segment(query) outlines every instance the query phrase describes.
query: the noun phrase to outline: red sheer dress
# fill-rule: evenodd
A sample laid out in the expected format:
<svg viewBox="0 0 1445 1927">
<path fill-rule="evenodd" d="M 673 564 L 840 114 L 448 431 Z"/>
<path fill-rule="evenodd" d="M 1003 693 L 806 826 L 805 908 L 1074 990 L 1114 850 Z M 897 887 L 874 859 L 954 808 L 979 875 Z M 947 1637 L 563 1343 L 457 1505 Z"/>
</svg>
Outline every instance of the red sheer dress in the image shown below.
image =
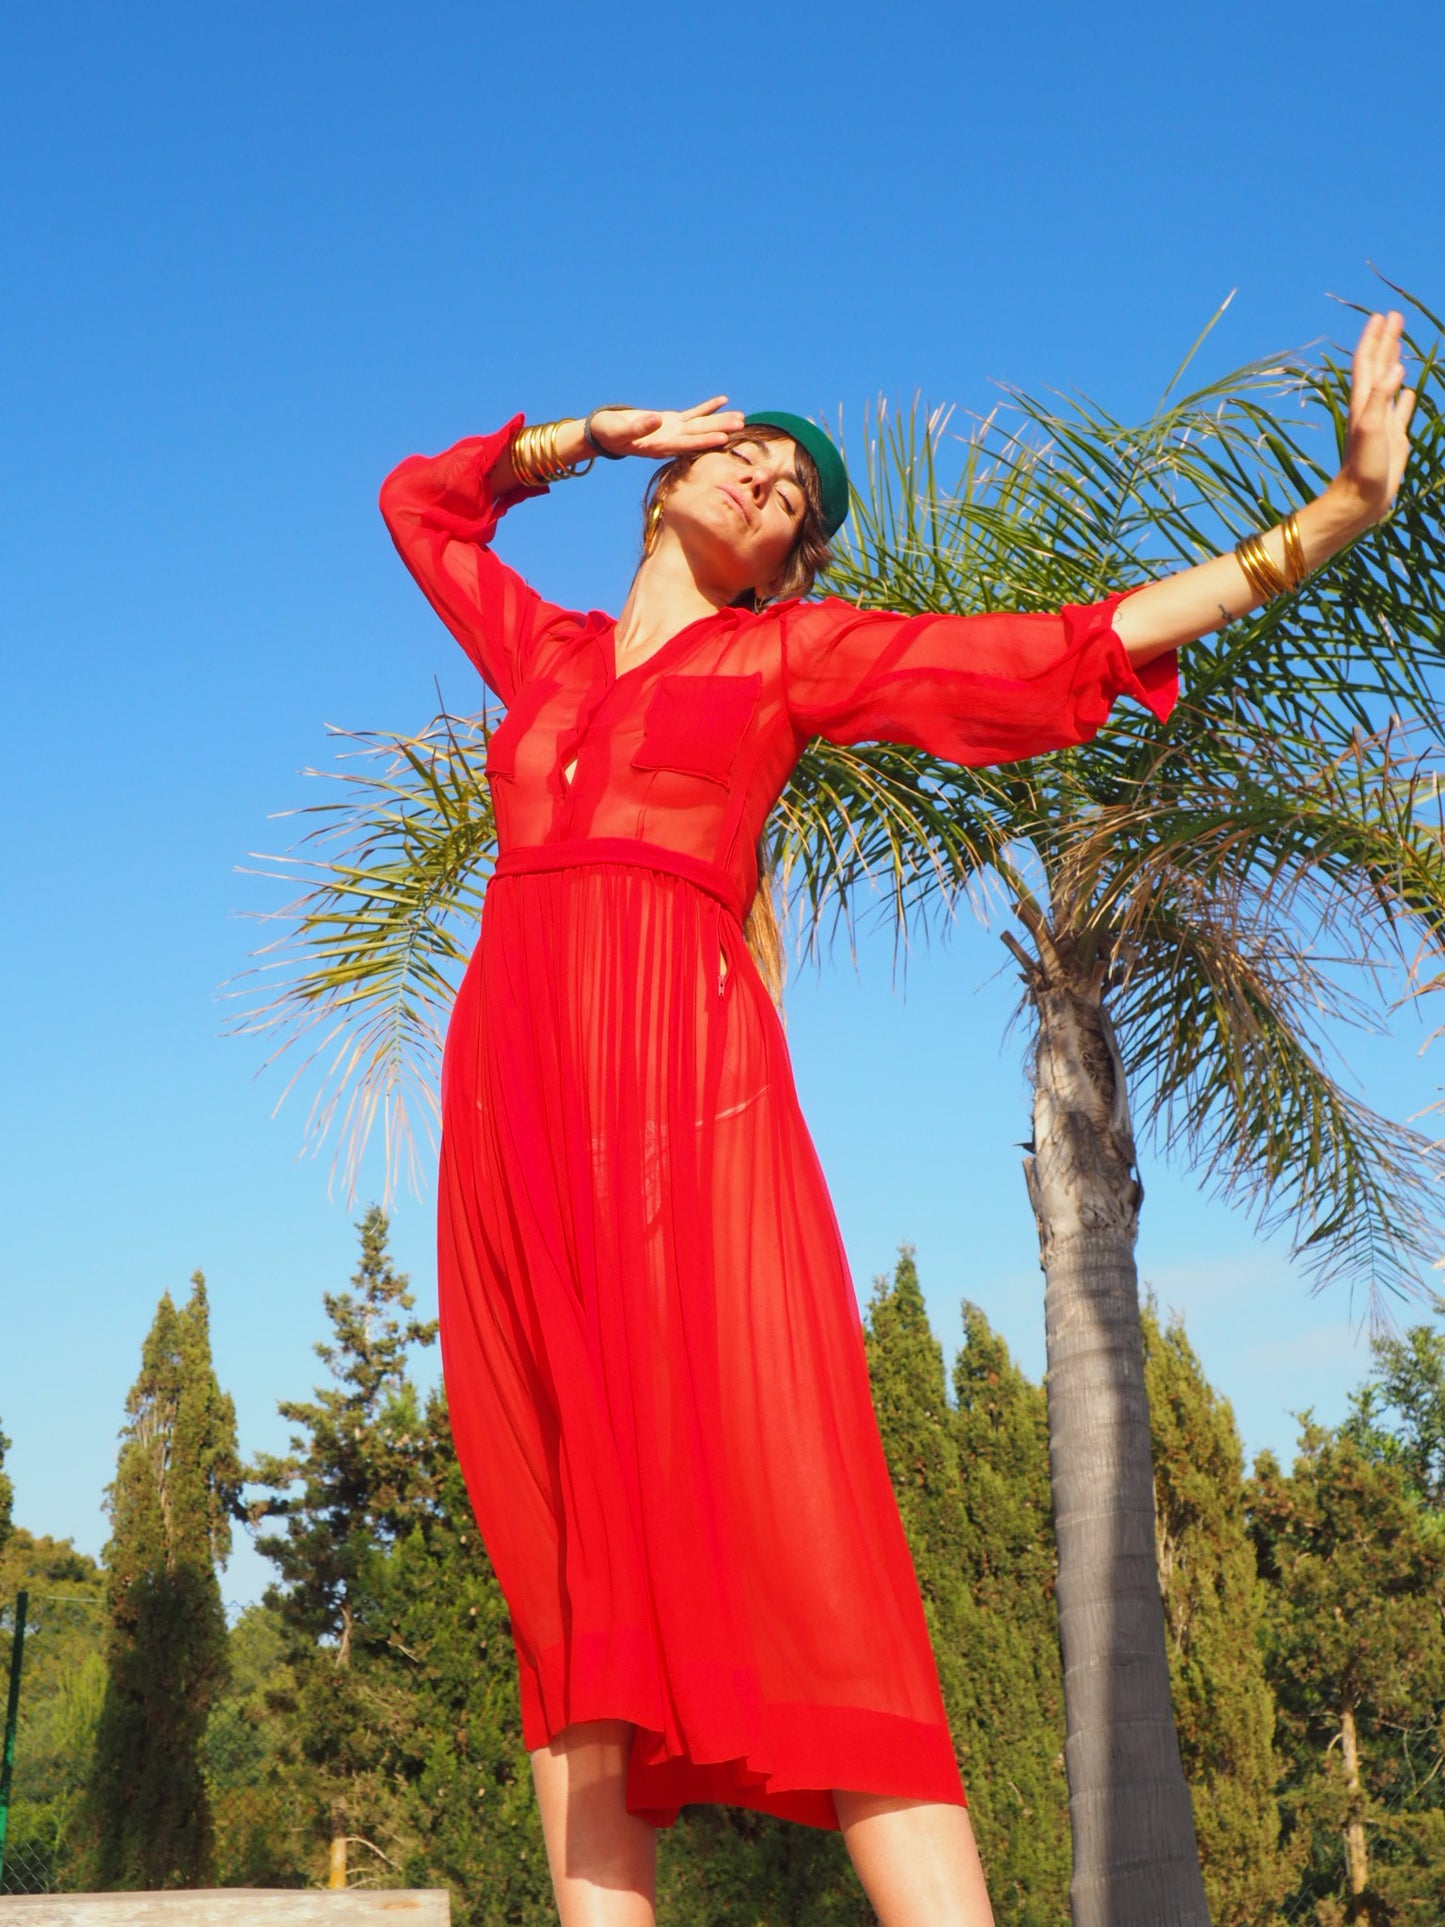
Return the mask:
<svg viewBox="0 0 1445 1927">
<path fill-rule="evenodd" d="M 1168 713 L 1174 659 L 1133 673 L 1103 603 L 1050 616 L 900 617 L 826 600 L 720 612 L 689 625 L 644 663 L 616 672 L 611 618 L 548 604 L 490 551 L 500 512 L 485 478 L 521 417 L 499 432 L 401 463 L 382 487 L 382 511 L 405 563 L 507 711 L 486 758 L 500 851 L 445 1045 L 439 1201 L 439 1311 L 451 1424 L 478 1524 L 509 1606 L 528 1749 L 577 1720 L 633 1721 L 628 1806 L 664 1826 L 685 1802 L 726 1801 L 821 1827 L 836 1827 L 831 1788 L 964 1802 L 921 1603 L 871 1405 L 860 1314 L 825 1181 L 800 1111 L 780 1022 L 743 941 L 759 832 L 809 737 L 907 742 L 967 765 L 1006 762 L 1090 738 L 1122 691 Z"/>
</svg>

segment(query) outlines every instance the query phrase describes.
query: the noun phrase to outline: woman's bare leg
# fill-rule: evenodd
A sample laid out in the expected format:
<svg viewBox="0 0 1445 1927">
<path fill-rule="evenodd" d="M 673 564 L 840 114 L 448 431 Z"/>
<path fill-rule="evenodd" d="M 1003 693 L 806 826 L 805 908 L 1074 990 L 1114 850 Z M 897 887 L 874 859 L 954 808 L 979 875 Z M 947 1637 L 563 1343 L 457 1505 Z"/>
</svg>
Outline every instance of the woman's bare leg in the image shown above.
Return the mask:
<svg viewBox="0 0 1445 1927">
<path fill-rule="evenodd" d="M 840 1791 L 833 1792 L 834 1803 L 852 1861 L 882 1927 L 992 1927 L 994 1919 L 968 1813 L 962 1806 Z"/>
<path fill-rule="evenodd" d="M 654 1927 L 656 1828 L 625 1809 L 625 1785 L 633 1728 L 629 1722 L 609 1720 L 573 1724 L 529 1755 L 562 1927 Z"/>
</svg>

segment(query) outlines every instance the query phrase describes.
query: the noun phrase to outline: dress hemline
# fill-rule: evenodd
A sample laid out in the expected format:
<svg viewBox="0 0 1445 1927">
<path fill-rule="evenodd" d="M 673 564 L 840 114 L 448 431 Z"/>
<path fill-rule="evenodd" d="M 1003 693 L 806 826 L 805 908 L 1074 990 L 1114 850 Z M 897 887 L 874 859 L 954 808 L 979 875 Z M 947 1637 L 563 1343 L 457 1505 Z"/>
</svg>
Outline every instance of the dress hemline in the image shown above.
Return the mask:
<svg viewBox="0 0 1445 1927">
<path fill-rule="evenodd" d="M 606 1643 L 616 1671 L 586 1675 L 558 1646 L 534 1664 L 518 1652 L 523 1742 L 529 1752 L 545 1746 L 568 1726 L 584 1721 L 623 1720 L 636 1727 L 625 1794 L 628 1811 L 662 1829 L 673 1826 L 682 1807 L 701 1803 L 734 1805 L 824 1830 L 839 1831 L 833 1790 L 968 1806 L 951 1740 L 946 1727 L 855 1707 L 760 1702 L 740 1677 L 739 1697 L 748 1702 L 748 1734 L 734 1733 L 739 1750 L 712 1758 L 695 1758 L 659 1713 L 658 1690 L 647 1683 L 646 1643 L 640 1633 L 634 1642 L 615 1637 Z"/>
</svg>

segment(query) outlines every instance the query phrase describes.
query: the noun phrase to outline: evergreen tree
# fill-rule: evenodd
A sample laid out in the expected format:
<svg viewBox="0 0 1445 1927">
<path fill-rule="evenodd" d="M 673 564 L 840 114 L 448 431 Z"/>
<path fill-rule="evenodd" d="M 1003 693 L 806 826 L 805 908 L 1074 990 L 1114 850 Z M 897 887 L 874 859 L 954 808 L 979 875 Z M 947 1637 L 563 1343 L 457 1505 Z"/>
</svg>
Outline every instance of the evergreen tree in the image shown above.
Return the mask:
<svg viewBox="0 0 1445 1927">
<path fill-rule="evenodd" d="M 990 1868 L 999 1920 L 1020 1927 L 1066 1918 L 1072 1858 L 1064 1754 L 1065 1724 L 1055 1596 L 1056 1565 L 1045 1393 L 1021 1372 L 980 1308 L 967 1302 L 963 1309 L 964 1345 L 954 1364 L 955 1431 L 968 1528 L 963 1576 L 969 1606 L 961 1646 L 963 1665 L 950 1704 L 971 1798 L 993 1845 Z"/>
<path fill-rule="evenodd" d="M 1290 1866 L 1279 1845 L 1279 1813 L 1274 1791 L 1280 1766 L 1273 1747 L 1275 1711 L 1259 1640 L 1262 1600 L 1244 1502 L 1243 1454 L 1230 1406 L 1213 1391 L 1179 1323 L 1162 1330 L 1152 1303 L 1144 1311 L 1145 1370 L 1151 1423 L 1158 1565 L 1165 1609 L 1174 1711 L 1191 1794 L 1205 1880 L 1214 1927 L 1245 1927 L 1268 1918 L 1292 1883 Z"/>
<path fill-rule="evenodd" d="M 295 1426 L 289 1456 L 261 1455 L 246 1475 L 273 1493 L 246 1508 L 250 1519 L 281 1518 L 286 1530 L 260 1536 L 256 1548 L 276 1563 L 281 1581 L 266 1594 L 288 1635 L 289 1681 L 276 1695 L 276 1710 L 286 1715 L 286 1758 L 293 1798 L 307 1808 L 313 1833 L 329 1841 L 330 1880 L 345 1881 L 349 1845 L 362 1844 L 375 1866 L 394 1869 L 410 1847 L 399 1794 L 381 1769 L 390 1722 L 406 1718 L 397 1708 L 386 1633 L 374 1620 L 382 1565 L 425 1499 L 422 1426 L 415 1390 L 405 1375 L 408 1348 L 435 1342 L 436 1323 L 407 1318 L 415 1303 L 406 1278 L 390 1265 L 387 1216 L 374 1206 L 359 1224 L 361 1255 L 348 1292 L 322 1295 L 333 1336 L 314 1347 L 332 1379 L 310 1401 L 281 1403 L 279 1412 Z"/>
<path fill-rule="evenodd" d="M 208 1306 L 203 1275 L 195 1273 L 190 1298 L 179 1312 L 164 1294 L 143 1349 L 141 1371 L 129 1396 L 116 1477 L 106 1495 L 113 1534 L 105 1550 L 108 1678 L 98 1729 L 90 1793 L 95 1843 L 95 1884 L 102 1889 L 149 1889 L 207 1884 L 212 1872 L 212 1823 L 199 1753 L 208 1715 L 226 1682 L 226 1628 L 216 1568 L 230 1553 L 229 1515 L 238 1486 L 234 1406 L 217 1383 L 211 1359 Z"/>
<path fill-rule="evenodd" d="M 1026 1383 L 976 1307 L 965 1308 L 965 1346 L 955 1369 L 957 1411 L 948 1402 L 942 1349 L 930 1328 L 912 1250 L 904 1245 L 892 1279 L 878 1279 L 869 1309 L 867 1341 L 876 1412 L 926 1610 L 946 1703 L 997 1912 L 1014 1927 L 1056 1922 L 1067 1910 L 1069 1867 L 1067 1791 L 1063 1770 L 1063 1708 L 1053 1600 L 1053 1564 L 1046 1425 L 1042 1392 Z"/>
<path fill-rule="evenodd" d="M 1434 1514 L 1445 1514 L 1445 1331 L 1421 1324 L 1408 1330 L 1401 1339 L 1390 1334 L 1372 1339 L 1373 1371 L 1365 1386 L 1352 1396 L 1352 1412 L 1343 1429 L 1372 1457 L 1398 1465 L 1425 1507 Z M 1445 1314 L 1445 1298 L 1435 1297 L 1436 1313 Z"/>
<path fill-rule="evenodd" d="M 252 1519 L 284 1517 L 286 1532 L 260 1537 L 256 1548 L 277 1564 L 284 1592 L 284 1609 L 289 1622 L 334 1645 L 337 1667 L 347 1665 L 352 1640 L 353 1600 L 359 1576 L 378 1538 L 390 1539 L 403 1524 L 417 1476 L 416 1401 L 406 1376 L 407 1348 L 433 1344 L 438 1326 L 404 1317 L 415 1304 L 406 1276 L 393 1271 L 387 1247 L 389 1228 L 385 1213 L 373 1205 L 358 1226 L 362 1253 L 349 1292 L 322 1294 L 333 1337 L 313 1347 L 333 1378 L 309 1402 L 281 1401 L 279 1414 L 296 1426 L 289 1456 L 259 1455 L 247 1477 L 284 1495 L 299 1483 L 299 1497 L 274 1497 L 248 1509 Z"/>
<path fill-rule="evenodd" d="M 1293 1473 L 1286 1477 L 1271 1454 L 1260 1455 L 1249 1494 L 1253 1534 L 1267 1587 L 1266 1648 L 1289 1765 L 1283 1803 L 1304 1867 L 1292 1914 L 1313 1900 L 1324 1921 L 1438 1920 L 1445 1911 L 1445 1834 L 1438 1809 L 1411 1810 L 1419 1779 L 1439 1770 L 1439 1714 L 1445 1695 L 1445 1541 L 1397 1465 L 1372 1459 L 1356 1439 L 1304 1422 Z"/>
</svg>

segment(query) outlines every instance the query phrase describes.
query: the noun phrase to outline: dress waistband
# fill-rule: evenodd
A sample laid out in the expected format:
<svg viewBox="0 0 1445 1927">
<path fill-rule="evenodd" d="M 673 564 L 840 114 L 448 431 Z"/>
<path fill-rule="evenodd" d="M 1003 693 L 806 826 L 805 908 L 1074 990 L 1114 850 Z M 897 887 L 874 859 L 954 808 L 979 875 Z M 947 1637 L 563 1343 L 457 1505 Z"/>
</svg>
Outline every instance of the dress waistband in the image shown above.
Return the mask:
<svg viewBox="0 0 1445 1927">
<path fill-rule="evenodd" d="M 509 848 L 499 855 L 492 870 L 495 877 L 558 871 L 583 865 L 622 864 L 667 873 L 693 884 L 720 902 L 741 924 L 747 911 L 736 883 L 720 866 L 678 851 L 631 838 L 585 838 Z"/>
</svg>

